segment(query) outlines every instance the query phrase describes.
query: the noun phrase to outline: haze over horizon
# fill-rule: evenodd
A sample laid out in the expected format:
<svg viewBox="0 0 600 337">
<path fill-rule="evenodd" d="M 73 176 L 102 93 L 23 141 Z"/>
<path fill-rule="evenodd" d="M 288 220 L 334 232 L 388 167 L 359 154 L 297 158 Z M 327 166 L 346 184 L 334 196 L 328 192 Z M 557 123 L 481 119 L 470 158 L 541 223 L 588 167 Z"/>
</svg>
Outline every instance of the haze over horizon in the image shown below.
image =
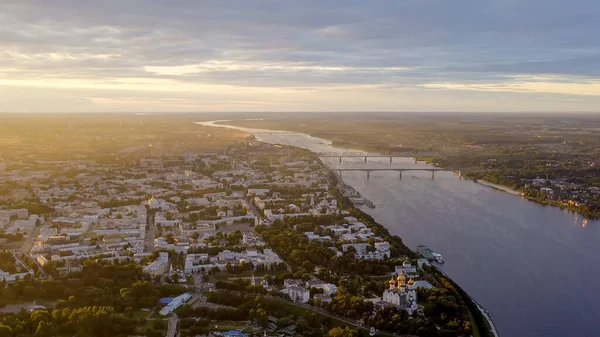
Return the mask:
<svg viewBox="0 0 600 337">
<path fill-rule="evenodd" d="M 61 0 L 53 1 L 30 0 L 26 1 L 3 1 L 0 10 L 0 112 L 139 112 L 344 111 L 494 111 L 600 112 L 600 5 L 597 1 L 583 0 L 574 5 L 555 0 L 485 2 L 471 1 L 307 1 L 297 2 L 258 0 L 254 1 L 84 1 Z"/>
</svg>

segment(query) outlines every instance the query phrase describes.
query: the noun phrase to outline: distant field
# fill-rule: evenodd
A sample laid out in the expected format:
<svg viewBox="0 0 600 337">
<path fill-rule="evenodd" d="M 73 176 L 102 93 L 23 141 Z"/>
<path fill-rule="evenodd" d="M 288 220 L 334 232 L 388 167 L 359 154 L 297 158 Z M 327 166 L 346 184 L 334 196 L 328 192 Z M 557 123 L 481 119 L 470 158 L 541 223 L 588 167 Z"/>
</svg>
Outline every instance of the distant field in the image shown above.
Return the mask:
<svg viewBox="0 0 600 337">
<path fill-rule="evenodd" d="M 149 115 L 141 116 L 129 114 L 18 114 L 0 114 L 0 152 L 5 156 L 23 157 L 30 154 L 52 160 L 72 159 L 73 153 L 84 154 L 89 156 L 122 155 L 135 154 L 144 156 L 153 155 L 180 155 L 190 152 L 215 152 L 230 144 L 251 138 L 248 134 L 235 130 L 200 126 L 193 123 L 199 120 L 200 116 L 181 114 Z"/>
</svg>

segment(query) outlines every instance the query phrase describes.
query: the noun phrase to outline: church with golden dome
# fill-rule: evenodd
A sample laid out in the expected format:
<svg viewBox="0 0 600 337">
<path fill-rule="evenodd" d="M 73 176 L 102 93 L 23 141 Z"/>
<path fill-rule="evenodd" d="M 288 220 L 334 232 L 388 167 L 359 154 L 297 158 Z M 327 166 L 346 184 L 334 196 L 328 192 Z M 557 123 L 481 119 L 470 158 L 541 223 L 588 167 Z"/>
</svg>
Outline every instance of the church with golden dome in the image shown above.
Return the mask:
<svg viewBox="0 0 600 337">
<path fill-rule="evenodd" d="M 383 301 L 392 305 L 405 309 L 409 315 L 418 309 L 417 300 L 417 295 L 415 282 L 412 278 L 407 281 L 405 273 L 400 273 L 396 278 L 392 277 L 392 279 L 388 281 L 388 288 L 384 290 L 382 298 Z"/>
</svg>

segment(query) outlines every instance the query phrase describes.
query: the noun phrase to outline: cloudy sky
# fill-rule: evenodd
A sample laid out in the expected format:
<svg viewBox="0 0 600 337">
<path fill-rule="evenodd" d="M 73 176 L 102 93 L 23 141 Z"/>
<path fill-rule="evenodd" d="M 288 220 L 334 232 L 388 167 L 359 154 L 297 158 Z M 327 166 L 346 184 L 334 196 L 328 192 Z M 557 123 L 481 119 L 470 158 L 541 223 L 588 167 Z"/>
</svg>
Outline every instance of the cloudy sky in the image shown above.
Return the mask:
<svg viewBox="0 0 600 337">
<path fill-rule="evenodd" d="M 492 1 L 470 0 L 182 0 L 0 0 L 0 112 L 232 111 L 600 111 L 600 2 L 596 0 L 502 0 Z"/>
</svg>

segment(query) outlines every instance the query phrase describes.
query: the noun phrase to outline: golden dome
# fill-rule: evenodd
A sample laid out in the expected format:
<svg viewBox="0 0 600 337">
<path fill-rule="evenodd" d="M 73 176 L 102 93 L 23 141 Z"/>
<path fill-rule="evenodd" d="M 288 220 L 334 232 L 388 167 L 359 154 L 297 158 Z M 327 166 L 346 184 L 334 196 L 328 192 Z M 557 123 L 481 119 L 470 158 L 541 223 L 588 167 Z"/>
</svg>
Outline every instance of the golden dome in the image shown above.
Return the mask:
<svg viewBox="0 0 600 337">
<path fill-rule="evenodd" d="M 408 285 L 412 285 L 410 286 L 414 285 L 415 281 L 411 278 L 410 280 L 409 278 Z"/>
<path fill-rule="evenodd" d="M 390 284 L 394 284 L 395 286 L 396 282 L 393 277 L 392 278 L 388 283 Z"/>
<path fill-rule="evenodd" d="M 405 284 L 406 282 L 406 278 L 403 273 L 400 273 L 397 278 L 397 282 L 401 284 Z"/>
</svg>

